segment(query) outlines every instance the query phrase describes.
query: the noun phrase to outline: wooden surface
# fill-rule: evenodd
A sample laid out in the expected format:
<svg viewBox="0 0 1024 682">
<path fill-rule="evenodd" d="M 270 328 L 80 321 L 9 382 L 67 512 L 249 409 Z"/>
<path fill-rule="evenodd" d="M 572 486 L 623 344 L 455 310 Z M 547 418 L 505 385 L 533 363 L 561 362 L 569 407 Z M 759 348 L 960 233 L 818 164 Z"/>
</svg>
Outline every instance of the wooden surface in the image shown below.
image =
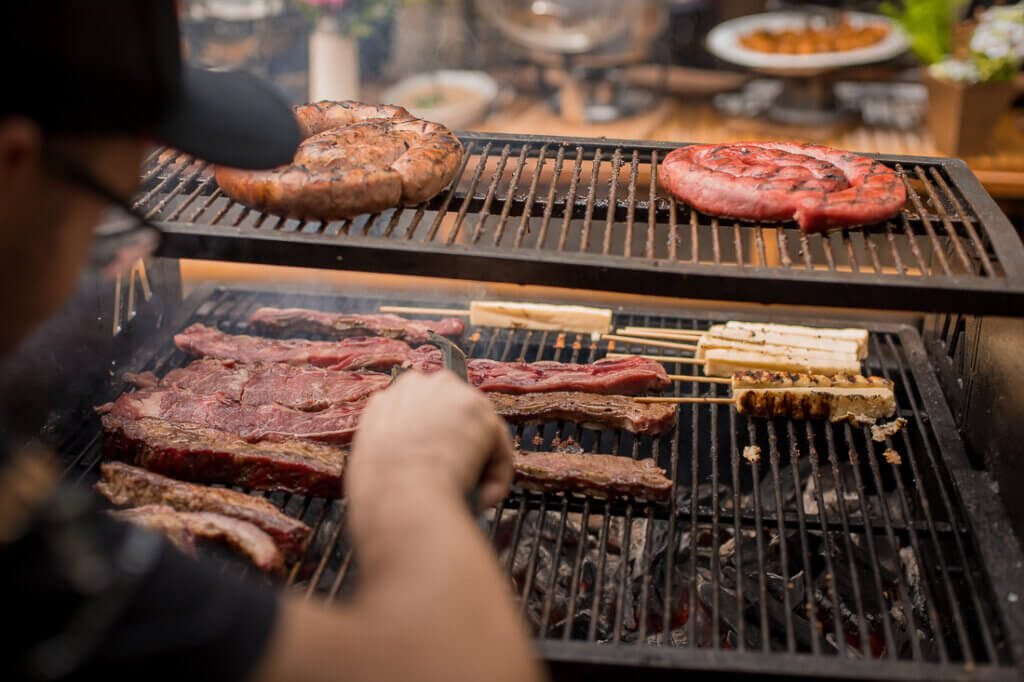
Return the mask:
<svg viewBox="0 0 1024 682">
<path fill-rule="evenodd" d="M 751 120 L 727 120 L 708 104 L 689 102 L 669 98 L 644 115 L 605 124 L 570 125 L 552 113 L 546 104 L 533 98 L 516 98 L 474 128 L 479 131 L 518 133 L 696 142 L 718 142 L 748 139 L 796 139 L 819 142 L 842 148 L 865 152 L 931 156 L 939 155 L 926 128 L 905 131 L 875 128 L 858 125 L 842 130 L 787 129 Z M 1024 125 L 1019 112 L 1007 113 L 997 128 L 993 153 L 965 159 L 991 194 L 997 198 L 1024 200 Z"/>
</svg>

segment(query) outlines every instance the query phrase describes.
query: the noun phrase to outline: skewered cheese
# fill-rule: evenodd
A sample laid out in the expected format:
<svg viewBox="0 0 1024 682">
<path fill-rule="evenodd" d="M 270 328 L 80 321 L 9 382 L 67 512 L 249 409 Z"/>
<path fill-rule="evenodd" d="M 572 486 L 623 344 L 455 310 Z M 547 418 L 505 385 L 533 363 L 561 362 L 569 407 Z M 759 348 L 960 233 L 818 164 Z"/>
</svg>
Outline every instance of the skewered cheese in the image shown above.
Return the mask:
<svg viewBox="0 0 1024 682">
<path fill-rule="evenodd" d="M 768 334 L 774 334 L 815 339 L 830 339 L 852 341 L 857 344 L 857 355 L 859 359 L 867 358 L 869 333 L 867 329 L 857 328 L 824 328 L 767 323 L 730 321 L 725 326 L 730 329 L 746 330 Z"/>
<path fill-rule="evenodd" d="M 475 326 L 488 326 L 522 328 L 539 330 L 562 331 L 595 334 L 610 333 L 612 326 L 612 310 L 607 309 L 568 305 L 556 305 L 532 303 L 489 301 L 472 301 L 470 307 L 470 323 Z"/>
<path fill-rule="evenodd" d="M 861 347 L 856 340 L 831 337 L 823 335 L 807 335 L 776 331 L 771 329 L 759 330 L 729 327 L 728 325 L 713 325 L 702 339 L 700 345 L 706 348 L 717 347 L 734 347 L 726 344 L 741 343 L 751 347 L 805 349 L 811 351 L 833 353 L 850 354 L 860 360 Z"/>
<path fill-rule="evenodd" d="M 839 374 L 856 374 L 860 372 L 860 363 L 849 355 L 803 352 L 797 351 L 786 354 L 773 354 L 758 350 L 739 350 L 723 348 L 713 348 L 697 355 L 705 360 L 705 374 L 709 376 L 730 377 L 735 373 L 758 370 L 828 375 Z"/>
</svg>

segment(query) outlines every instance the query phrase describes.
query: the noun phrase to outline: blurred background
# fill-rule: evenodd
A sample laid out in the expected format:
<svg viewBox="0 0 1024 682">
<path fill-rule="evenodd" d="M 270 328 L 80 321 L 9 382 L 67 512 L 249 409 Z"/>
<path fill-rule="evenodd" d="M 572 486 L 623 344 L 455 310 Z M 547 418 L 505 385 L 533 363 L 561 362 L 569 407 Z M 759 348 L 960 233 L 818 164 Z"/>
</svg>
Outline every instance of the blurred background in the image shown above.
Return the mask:
<svg viewBox="0 0 1024 682">
<path fill-rule="evenodd" d="M 963 157 L 1016 222 L 1024 217 L 1024 135 L 1013 104 L 1024 85 L 1019 72 L 1024 53 L 1024 5 L 958 0 L 823 1 L 814 3 L 746 0 L 188 0 L 181 3 L 189 59 L 208 67 L 250 70 L 269 79 L 295 103 L 321 99 L 351 99 L 404 105 L 416 114 L 461 130 L 698 142 L 754 138 L 816 141 L 859 151 Z"/>
</svg>

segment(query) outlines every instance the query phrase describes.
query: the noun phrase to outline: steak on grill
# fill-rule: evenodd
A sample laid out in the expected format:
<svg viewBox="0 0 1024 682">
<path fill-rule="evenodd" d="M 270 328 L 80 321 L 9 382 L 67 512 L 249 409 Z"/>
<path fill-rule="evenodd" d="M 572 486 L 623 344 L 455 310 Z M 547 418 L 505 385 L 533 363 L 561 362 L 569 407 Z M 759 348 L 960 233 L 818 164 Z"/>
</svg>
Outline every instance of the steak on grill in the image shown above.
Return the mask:
<svg viewBox="0 0 1024 682">
<path fill-rule="evenodd" d="M 249 324 L 262 333 L 283 336 L 302 334 L 318 335 L 333 339 L 370 334 L 404 340 L 411 343 L 421 344 L 427 341 L 431 332 L 443 336 L 453 338 L 461 336 L 465 328 L 464 322 L 456 318 L 446 318 L 438 320 L 411 320 L 392 314 L 354 314 L 320 311 L 301 308 L 284 308 L 263 307 L 256 310 L 249 318 Z"/>
<path fill-rule="evenodd" d="M 573 454 L 558 452 L 532 452 L 518 451 L 514 457 L 515 484 L 522 488 L 543 492 L 575 492 L 602 498 L 618 497 L 622 496 L 661 502 L 666 501 L 671 496 L 672 482 L 652 459 L 635 460 L 624 456 L 589 454 Z"/>
<path fill-rule="evenodd" d="M 183 351 L 197 357 L 209 357 L 246 363 L 263 362 L 277 362 L 296 365 L 307 364 L 335 369 L 386 369 L 409 362 L 413 356 L 411 348 L 402 341 L 379 337 L 357 337 L 334 341 L 313 341 L 302 339 L 274 339 L 244 335 L 227 334 L 217 329 L 200 324 L 193 324 L 174 337 L 175 344 Z"/>
<path fill-rule="evenodd" d="M 818 145 L 763 142 L 744 142 L 724 145 L 695 145 L 674 150 L 666 156 L 660 167 L 659 182 L 678 199 L 705 213 L 724 217 L 768 221 L 796 220 L 803 232 L 814 233 L 832 228 L 877 223 L 898 214 L 906 200 L 905 186 L 895 171 L 870 158 Z"/>
<path fill-rule="evenodd" d="M 174 480 L 143 469 L 118 462 L 105 462 L 100 466 L 101 478 L 94 488 L 118 507 L 136 507 L 150 505 L 167 505 L 178 511 L 212 512 L 251 523 L 270 535 L 287 558 L 295 559 L 299 557 L 311 530 L 306 524 L 282 513 L 267 500 L 224 488 L 217 488 Z"/>
<path fill-rule="evenodd" d="M 281 552 L 267 533 L 250 523 L 211 512 L 180 512 L 169 506 L 154 504 L 113 512 L 114 517 L 163 533 L 175 544 L 185 551 L 192 551 L 192 538 L 197 538 L 221 542 L 249 558 L 256 567 L 267 573 L 280 573 L 284 567 L 284 560 Z"/>
<path fill-rule="evenodd" d="M 246 363 L 259 362 L 282 362 L 292 364 L 309 364 L 336 369 L 368 368 L 385 369 L 395 365 L 403 365 L 425 372 L 436 371 L 442 367 L 441 351 L 428 345 L 412 348 L 401 341 L 379 337 L 364 337 L 334 341 L 310 341 L 302 339 L 272 339 L 242 335 L 231 335 L 197 323 L 175 337 L 175 343 L 183 350 L 197 356 L 206 356 Z M 521 393 L 563 391 L 578 391 L 609 394 L 637 394 L 667 388 L 671 383 L 663 366 L 654 361 L 634 356 L 615 360 L 604 359 L 590 364 L 580 364 L 545 361 L 530 363 L 502 362 L 484 359 L 470 359 L 467 364 L 470 382 L 482 390 L 489 392 Z"/>
<path fill-rule="evenodd" d="M 271 443 L 251 443 L 224 431 L 187 423 L 175 423 L 159 418 L 134 418 L 108 414 L 102 417 L 105 456 L 125 461 L 166 476 L 189 481 L 234 485 L 257 490 L 275 490 L 328 498 L 340 498 L 342 489 L 342 479 L 346 453 L 340 449 L 299 440 L 283 440 Z"/>
<path fill-rule="evenodd" d="M 220 395 L 202 395 L 175 388 L 146 388 L 123 394 L 115 401 L 97 408 L 98 412 L 128 419 L 157 418 L 179 423 L 191 423 L 232 433 L 249 442 L 301 439 L 329 443 L 341 444 L 350 442 L 365 404 L 361 402 L 340 404 L 315 412 L 304 412 L 276 404 L 248 405 L 233 402 Z"/>
<path fill-rule="evenodd" d="M 579 392 L 553 392 L 519 395 L 491 392 L 489 396 L 498 414 L 512 424 L 523 424 L 559 420 L 576 423 L 588 428 L 601 429 L 608 428 L 623 429 L 640 435 L 656 435 L 670 430 L 675 426 L 677 411 L 676 405 L 658 403 L 642 403 L 625 396 L 607 395 L 600 396 Z"/>
<path fill-rule="evenodd" d="M 373 393 L 388 386 L 392 379 L 386 374 L 365 371 L 331 370 L 305 365 L 289 365 L 282 363 L 265 363 L 241 364 L 231 360 L 199 359 L 182 368 L 173 369 L 160 380 L 151 374 L 125 374 L 128 380 L 140 388 L 174 388 L 202 395 L 220 395 L 232 401 L 247 405 L 262 405 L 274 403 L 302 411 L 318 411 L 336 405 L 361 401 Z"/>
<path fill-rule="evenodd" d="M 643 358 L 634 356 L 620 359 L 604 359 L 588 364 L 581 364 L 544 361 L 529 363 L 500 362 L 486 359 L 473 359 L 468 362 L 469 382 L 486 392 L 525 393 L 560 391 L 575 391 L 604 394 L 622 394 L 631 395 L 666 389 L 671 384 L 666 371 L 660 363 Z"/>
</svg>

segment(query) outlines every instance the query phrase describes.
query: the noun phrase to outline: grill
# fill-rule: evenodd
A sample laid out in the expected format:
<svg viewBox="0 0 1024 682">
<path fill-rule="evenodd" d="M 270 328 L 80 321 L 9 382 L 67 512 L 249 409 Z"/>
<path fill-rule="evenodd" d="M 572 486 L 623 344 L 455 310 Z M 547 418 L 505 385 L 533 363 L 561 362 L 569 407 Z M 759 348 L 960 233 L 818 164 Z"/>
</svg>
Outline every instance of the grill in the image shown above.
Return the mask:
<svg viewBox="0 0 1024 682">
<path fill-rule="evenodd" d="M 560 677 L 617 678 L 630 671 L 658 678 L 685 668 L 739 673 L 904 679 L 1016 679 L 1024 628 L 1012 587 L 1020 559 L 999 540 L 1007 525 L 986 473 L 971 468 L 917 332 L 912 327 L 885 325 L 873 328 L 866 371 L 894 379 L 899 412 L 910 424 L 889 443 L 873 443 L 866 428 L 821 423 L 749 419 L 727 405 L 680 405 L 679 425 L 672 433 L 653 439 L 616 431 L 596 431 L 558 422 L 514 430 L 524 449 L 567 447 L 631 457 L 655 457 L 676 483 L 670 505 L 656 505 L 551 494 L 515 493 L 485 518 L 488 531 L 543 654 Z M 381 300 L 281 294 L 203 286 L 118 365 L 123 370 L 166 372 L 189 361 L 171 342 L 173 332 L 194 321 L 232 332 L 245 332 L 248 313 L 262 305 L 315 307 L 330 310 L 373 311 Z M 340 602 L 358 581 L 358 562 L 345 541 L 345 503 L 274 493 L 268 499 L 316 529 L 304 558 L 290 568 L 287 584 L 311 597 Z M 613 348 L 573 334 L 471 327 L 463 342 L 469 356 L 508 360 L 594 361 Z M 98 420 L 86 412 L 60 442 L 71 479 L 92 481 L 100 458 Z M 704 329 L 713 321 L 697 313 L 677 317 L 638 313 L 617 313 L 615 324 Z M 96 393 L 97 402 L 118 395 L 125 387 L 117 378 Z M 676 393 L 697 395 L 723 388 L 676 383 Z M 741 452 L 752 443 L 761 448 L 760 461 L 746 461 Z M 882 454 L 889 446 L 899 455 L 890 462 Z"/>
<path fill-rule="evenodd" d="M 792 224 L 760 224 L 708 218 L 671 199 L 657 186 L 657 165 L 674 144 L 503 135 L 463 134 L 464 160 L 452 188 L 425 204 L 329 223 L 278 218 L 247 208 L 222 196 L 208 166 L 164 151 L 150 157 L 137 206 L 169 232 L 162 256 L 203 257 L 292 265 L 377 271 L 384 262 L 393 272 L 742 301 L 938 311 L 1015 314 L 1024 302 L 1024 248 L 1012 227 L 961 160 L 879 156 L 902 174 L 908 190 L 908 205 L 900 217 L 880 225 L 808 236 Z"/>
</svg>

